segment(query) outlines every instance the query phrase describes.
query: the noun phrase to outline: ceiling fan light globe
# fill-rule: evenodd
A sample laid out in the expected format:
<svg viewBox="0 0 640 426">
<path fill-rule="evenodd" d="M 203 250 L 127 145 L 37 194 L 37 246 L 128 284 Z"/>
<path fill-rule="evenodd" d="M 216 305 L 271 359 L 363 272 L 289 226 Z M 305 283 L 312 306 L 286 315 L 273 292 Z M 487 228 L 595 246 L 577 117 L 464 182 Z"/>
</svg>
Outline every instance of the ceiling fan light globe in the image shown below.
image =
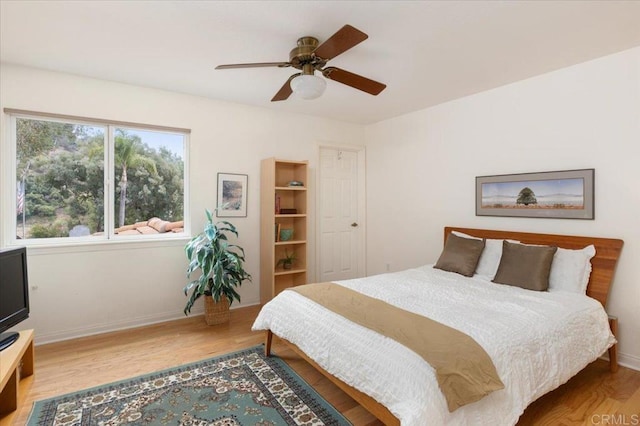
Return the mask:
<svg viewBox="0 0 640 426">
<path fill-rule="evenodd" d="M 296 96 L 306 100 L 315 99 L 321 96 L 324 92 L 326 88 L 326 83 L 325 79 L 315 75 L 300 75 L 291 80 L 290 85 L 293 92 Z"/>
</svg>

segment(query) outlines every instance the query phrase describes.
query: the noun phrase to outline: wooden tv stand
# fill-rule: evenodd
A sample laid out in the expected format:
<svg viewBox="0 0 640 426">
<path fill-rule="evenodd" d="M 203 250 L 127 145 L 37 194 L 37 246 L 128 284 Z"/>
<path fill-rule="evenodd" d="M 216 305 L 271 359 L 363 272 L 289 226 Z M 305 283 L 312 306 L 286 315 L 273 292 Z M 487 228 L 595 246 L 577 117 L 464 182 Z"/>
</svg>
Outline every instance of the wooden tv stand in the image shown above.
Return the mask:
<svg viewBox="0 0 640 426">
<path fill-rule="evenodd" d="M 0 423 L 4 423 L 5 418 L 10 417 L 13 412 L 17 410 L 18 406 L 18 396 L 20 383 L 23 379 L 33 375 L 34 371 L 34 348 L 33 343 L 34 329 L 20 331 L 18 340 L 9 347 L 0 352 Z"/>
</svg>

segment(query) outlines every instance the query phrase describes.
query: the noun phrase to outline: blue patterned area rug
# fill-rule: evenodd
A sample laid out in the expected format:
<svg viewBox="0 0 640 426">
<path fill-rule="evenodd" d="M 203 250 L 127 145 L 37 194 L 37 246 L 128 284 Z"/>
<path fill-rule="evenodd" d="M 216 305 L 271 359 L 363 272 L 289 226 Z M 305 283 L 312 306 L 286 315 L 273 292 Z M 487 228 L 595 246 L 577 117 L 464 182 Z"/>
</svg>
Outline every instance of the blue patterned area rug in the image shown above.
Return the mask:
<svg viewBox="0 0 640 426">
<path fill-rule="evenodd" d="M 35 402 L 27 426 L 72 425 L 160 425 L 216 426 L 329 425 L 351 425 L 342 415 L 305 382 L 283 361 L 277 357 L 264 357 L 263 346 L 257 346 L 242 351 L 106 385 Z"/>
</svg>

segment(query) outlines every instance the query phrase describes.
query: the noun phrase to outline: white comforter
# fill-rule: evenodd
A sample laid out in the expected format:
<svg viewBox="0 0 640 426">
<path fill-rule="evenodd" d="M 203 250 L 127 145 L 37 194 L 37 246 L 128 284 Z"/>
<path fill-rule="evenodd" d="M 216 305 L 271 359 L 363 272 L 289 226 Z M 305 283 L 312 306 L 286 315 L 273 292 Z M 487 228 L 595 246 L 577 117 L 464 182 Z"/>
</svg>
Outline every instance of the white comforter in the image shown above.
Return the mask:
<svg viewBox="0 0 640 426">
<path fill-rule="evenodd" d="M 442 425 L 514 425 L 526 407 L 537 398 L 562 384 L 598 357 L 616 341 L 608 328 L 607 314 L 598 302 L 586 296 L 560 292 L 537 292 L 489 282 L 435 269 L 428 265 L 417 269 L 339 282 L 339 284 L 456 328 L 474 338 L 492 358 L 505 388 L 450 413 L 438 386 L 433 369 L 418 355 L 397 342 L 345 319 L 293 291 L 284 291 L 264 306 L 254 323 L 253 330 L 267 329 L 295 344 L 323 368 L 350 385 L 368 394 L 388 408 L 406 426 Z"/>
</svg>

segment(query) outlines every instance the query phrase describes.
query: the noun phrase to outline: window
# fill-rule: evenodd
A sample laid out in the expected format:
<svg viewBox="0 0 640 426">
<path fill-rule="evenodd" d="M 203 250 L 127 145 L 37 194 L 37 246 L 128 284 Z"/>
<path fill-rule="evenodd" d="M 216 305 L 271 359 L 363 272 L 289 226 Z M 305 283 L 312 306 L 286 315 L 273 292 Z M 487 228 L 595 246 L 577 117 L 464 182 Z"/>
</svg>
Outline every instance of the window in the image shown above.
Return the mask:
<svg viewBox="0 0 640 426">
<path fill-rule="evenodd" d="M 124 239 L 176 237 L 184 232 L 186 181 L 186 159 L 188 131 L 112 123 L 99 120 L 63 118 L 12 113 L 11 119 L 15 164 L 15 221 L 11 233 L 22 243 L 52 243 Z"/>
</svg>

